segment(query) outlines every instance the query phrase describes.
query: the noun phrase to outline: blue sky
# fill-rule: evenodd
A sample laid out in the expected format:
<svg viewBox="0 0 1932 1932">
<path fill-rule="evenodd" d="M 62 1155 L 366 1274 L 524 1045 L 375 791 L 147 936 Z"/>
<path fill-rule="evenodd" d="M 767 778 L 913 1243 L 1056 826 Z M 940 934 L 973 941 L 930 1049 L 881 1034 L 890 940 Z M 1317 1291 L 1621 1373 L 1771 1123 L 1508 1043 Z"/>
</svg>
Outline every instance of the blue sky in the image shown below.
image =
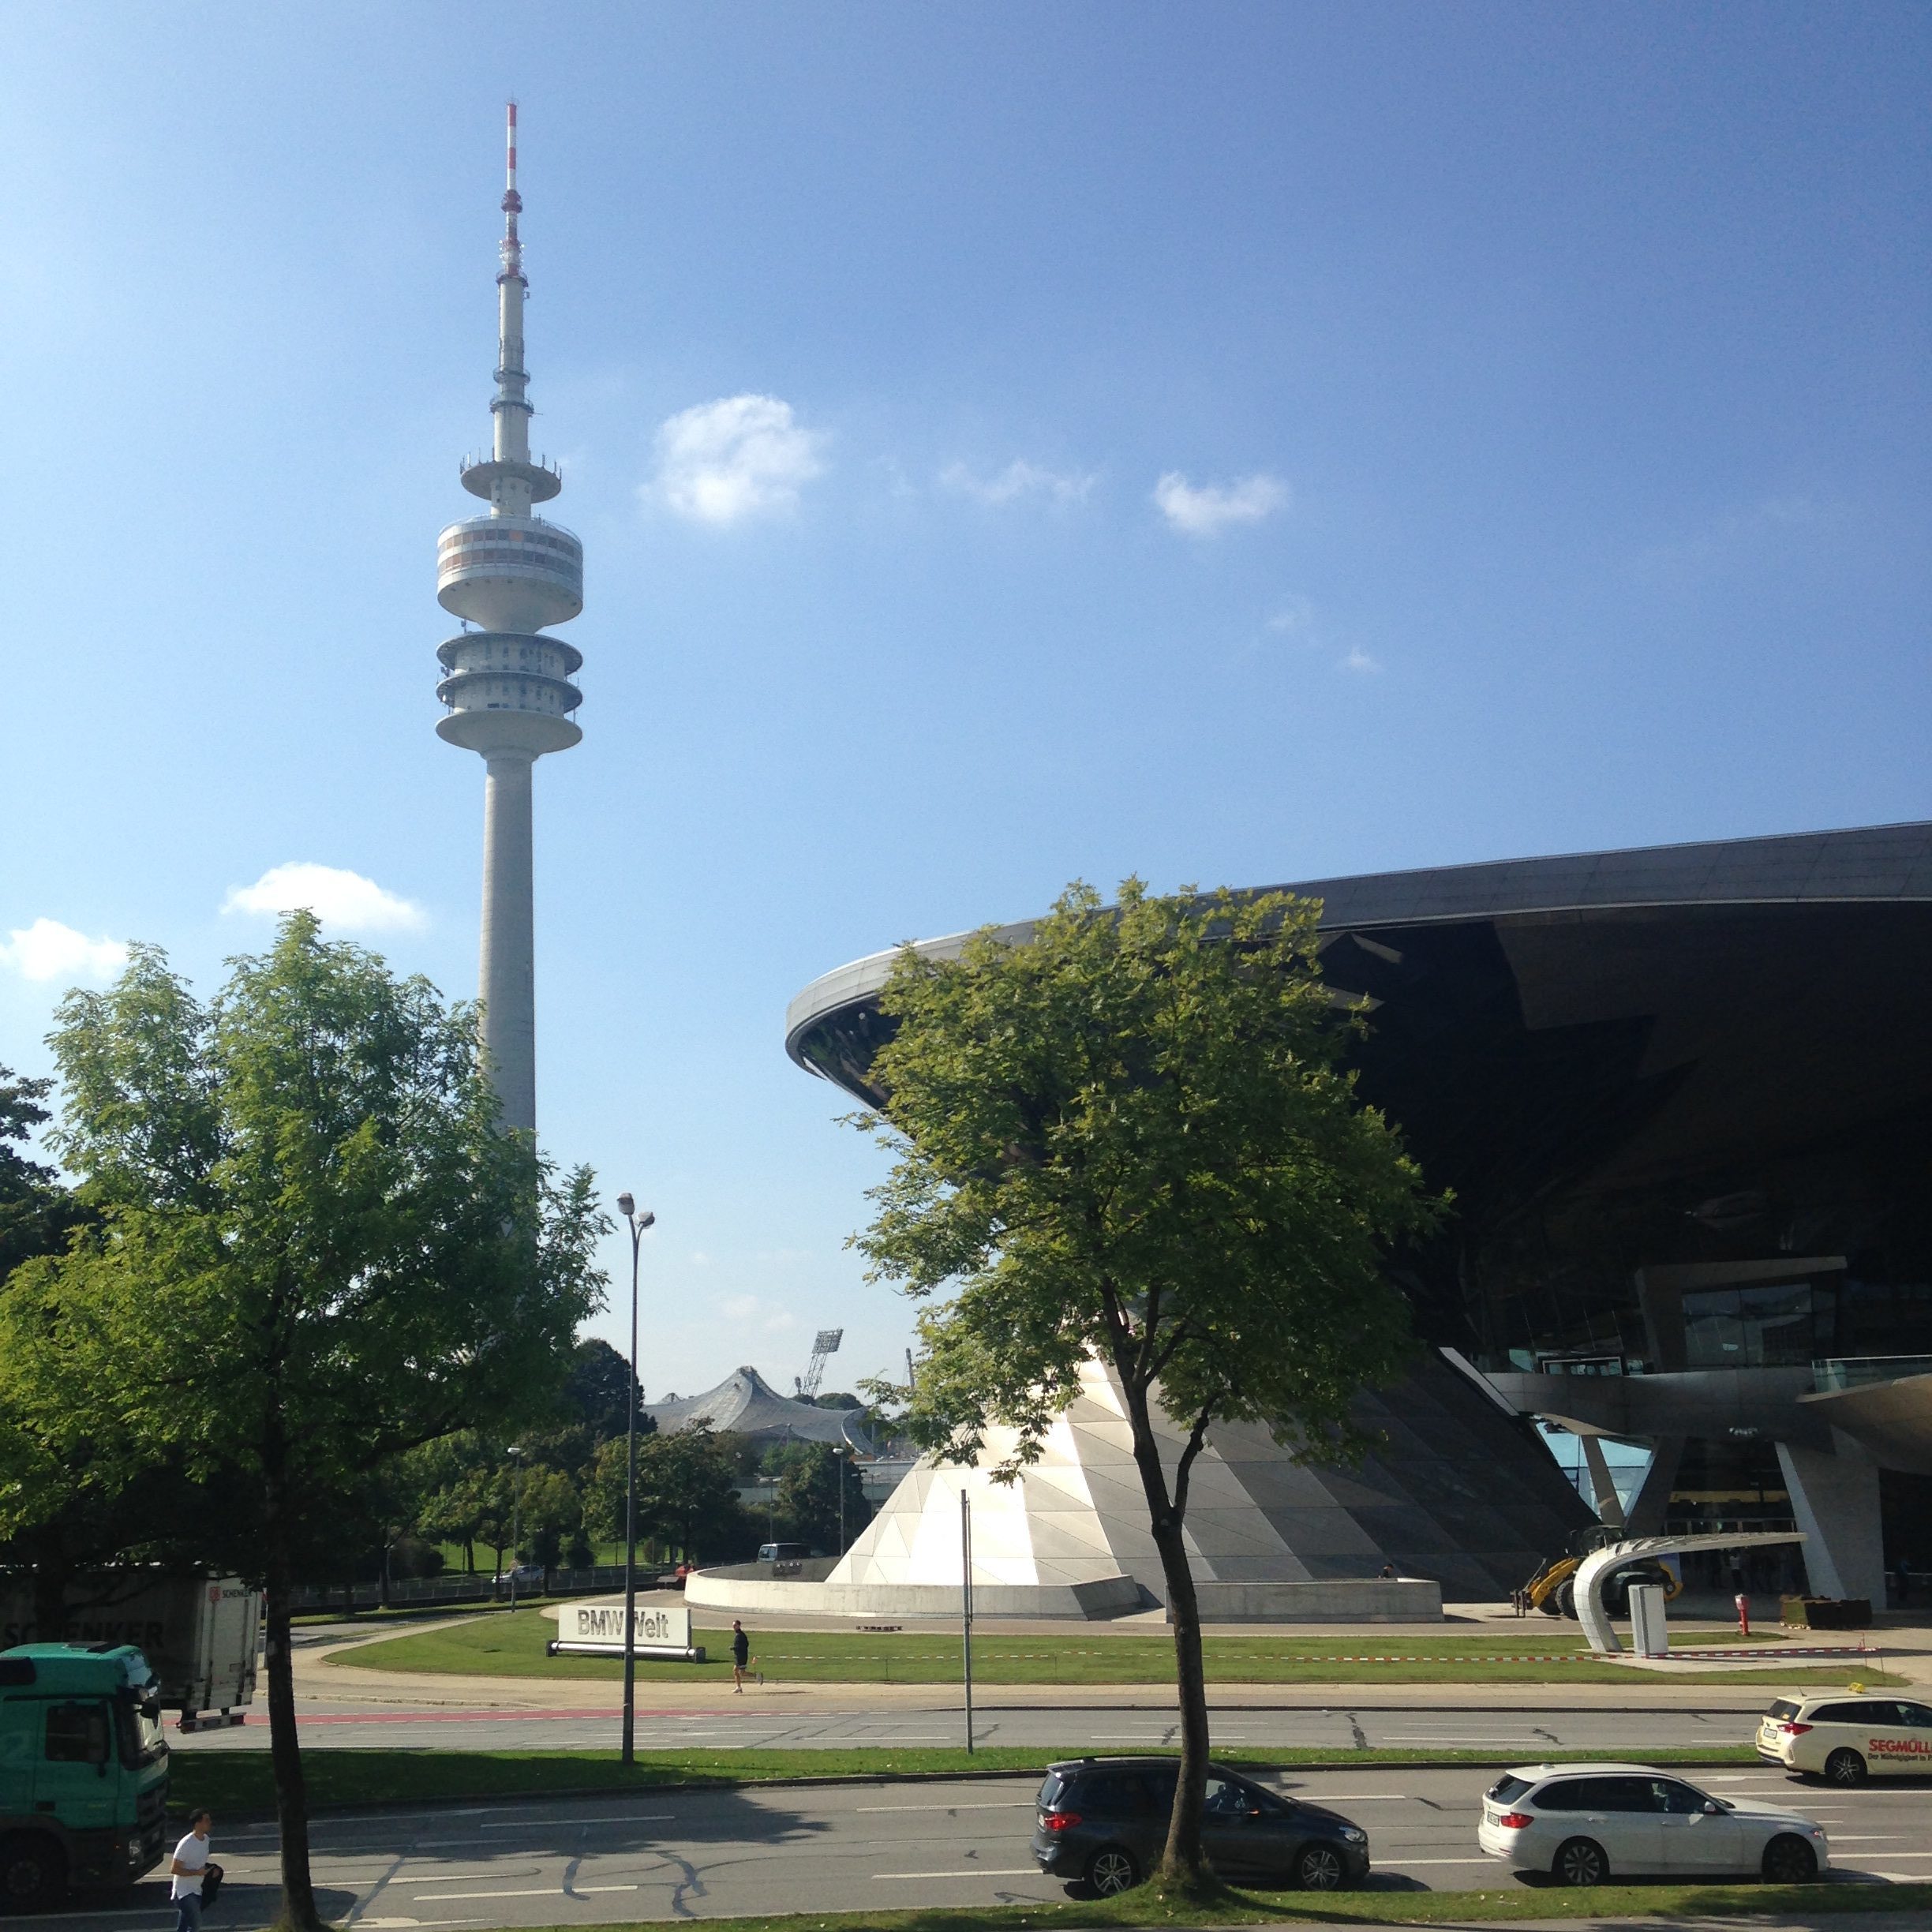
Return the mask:
<svg viewBox="0 0 1932 1932">
<path fill-rule="evenodd" d="M 820 1324 L 848 1328 L 833 1383 L 894 1366 L 910 1324 L 844 1249 L 878 1158 L 781 1052 L 785 1002 L 821 971 L 904 938 L 1032 914 L 1071 878 L 1245 884 L 1555 851 L 1915 818 L 1926 814 L 1929 16 L 1922 6 L 417 6 L 0 7 L 10 163 L 0 283 L 11 348 L 5 836 L 0 845 L 0 1060 L 39 1071 L 52 1000 L 130 938 L 157 941 L 203 986 L 267 933 L 280 867 L 320 867 L 337 925 L 462 995 L 474 990 L 482 769 L 435 738 L 435 535 L 467 508 L 455 465 L 487 435 L 502 99 L 521 99 L 535 439 L 567 473 L 554 514 L 586 543 L 583 745 L 538 768 L 540 1128 L 549 1149 L 651 1204 L 642 1375 L 653 1397 L 753 1361 L 786 1387 Z"/>
</svg>

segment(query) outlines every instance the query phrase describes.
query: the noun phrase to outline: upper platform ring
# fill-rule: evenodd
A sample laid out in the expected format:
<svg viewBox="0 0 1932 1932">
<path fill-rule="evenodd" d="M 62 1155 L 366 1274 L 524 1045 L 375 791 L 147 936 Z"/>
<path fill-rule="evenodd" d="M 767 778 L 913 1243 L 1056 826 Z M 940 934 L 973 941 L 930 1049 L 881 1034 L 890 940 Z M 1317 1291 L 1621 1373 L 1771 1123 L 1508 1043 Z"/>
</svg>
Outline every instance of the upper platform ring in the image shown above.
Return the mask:
<svg viewBox="0 0 1932 1932">
<path fill-rule="evenodd" d="M 555 465 L 539 461 L 526 462 L 515 459 L 487 457 L 466 459 L 460 472 L 463 487 L 478 498 L 492 501 L 495 486 L 504 480 L 522 481 L 529 487 L 532 504 L 547 502 L 558 496 L 563 486 L 560 472 Z"/>
</svg>

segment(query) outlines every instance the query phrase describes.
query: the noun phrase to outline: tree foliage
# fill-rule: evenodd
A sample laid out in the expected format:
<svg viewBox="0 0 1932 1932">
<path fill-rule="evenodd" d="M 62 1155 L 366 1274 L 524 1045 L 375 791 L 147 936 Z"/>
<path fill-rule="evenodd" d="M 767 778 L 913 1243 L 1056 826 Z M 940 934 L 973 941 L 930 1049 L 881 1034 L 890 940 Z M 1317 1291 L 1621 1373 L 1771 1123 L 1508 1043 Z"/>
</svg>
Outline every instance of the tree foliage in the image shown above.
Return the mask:
<svg viewBox="0 0 1932 1932">
<path fill-rule="evenodd" d="M 661 1537 L 692 1562 L 728 1560 L 756 1538 L 736 1496 L 737 1466 L 731 1446 L 706 1425 L 639 1436 L 637 1444 L 637 1520 L 639 1535 Z M 623 1537 L 627 1442 L 620 1436 L 601 1447 L 585 1495 L 585 1518 L 588 1533 L 601 1541 Z"/>
<path fill-rule="evenodd" d="M 918 1439 L 953 1461 L 975 1459 L 992 1425 L 1017 1432 L 1006 1478 L 1038 1456 L 1043 1433 L 1076 1394 L 1082 1365 L 1096 1356 L 1121 1386 L 1174 1619 L 1183 1732 L 1183 1767 L 1164 1870 L 1188 1885 L 1203 1878 L 1198 1817 L 1208 1743 L 1197 1604 L 1182 1533 L 1191 1477 L 1216 1421 L 1264 1424 L 1297 1456 L 1344 1458 L 1363 1447 L 1349 1409 L 1360 1388 L 1398 1373 L 1408 1346 L 1406 1306 L 1381 1270 L 1383 1249 L 1428 1225 L 1432 1210 L 1392 1128 L 1357 1096 L 1344 1058 L 1365 1017 L 1323 983 L 1316 948 L 1320 905 L 1284 894 L 1154 896 L 1129 879 L 1111 910 L 1077 884 L 1020 945 L 983 930 L 950 960 L 903 949 L 880 998 L 894 1032 L 872 1063 L 885 1108 L 856 1121 L 895 1158 L 859 1245 L 878 1278 L 936 1304 L 923 1309 L 910 1421 Z M 1157 1407 L 1171 1422 L 1179 1445 L 1164 1456 L 1153 1420 Z"/>
<path fill-rule="evenodd" d="M 782 1534 L 825 1553 L 841 1554 L 870 1521 L 874 1511 L 864 1492 L 863 1476 L 848 1454 L 827 1443 L 785 1444 L 776 1460 L 777 1485 L 775 1506 Z"/>
<path fill-rule="evenodd" d="M 269 1708 L 283 1848 L 284 1917 L 304 1929 L 318 1924 L 308 1870 L 305 1815 L 288 1658 L 288 1592 L 299 1562 L 327 1528 L 340 1498 L 399 1453 L 467 1426 L 517 1420 L 552 1402 L 567 1371 L 576 1324 L 601 1304 L 592 1249 L 603 1227 L 586 1171 L 556 1178 L 526 1137 L 501 1131 L 496 1097 L 477 1062 L 474 1011 L 444 1004 L 426 980 L 397 978 L 360 948 L 324 942 L 312 915 L 294 913 L 267 954 L 235 960 L 226 987 L 204 1006 L 153 947 L 137 947 L 113 987 L 66 997 L 53 1039 L 66 1102 L 55 1145 L 100 1225 L 61 1256 L 27 1263 L 0 1301 L 0 1357 L 8 1363 L 8 1391 L 51 1440 L 84 1443 L 130 1474 L 170 1458 L 234 1489 L 230 1560 L 268 1587 Z"/>
</svg>

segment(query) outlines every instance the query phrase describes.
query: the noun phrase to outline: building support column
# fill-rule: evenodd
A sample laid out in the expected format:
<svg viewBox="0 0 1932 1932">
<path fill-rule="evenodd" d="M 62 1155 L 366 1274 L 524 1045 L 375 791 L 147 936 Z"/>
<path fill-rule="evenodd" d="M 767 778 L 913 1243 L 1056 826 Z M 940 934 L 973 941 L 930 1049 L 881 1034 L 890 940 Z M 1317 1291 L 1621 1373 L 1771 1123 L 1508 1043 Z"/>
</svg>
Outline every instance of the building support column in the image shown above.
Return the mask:
<svg viewBox="0 0 1932 1932">
<path fill-rule="evenodd" d="M 1780 1442 L 1775 1445 L 1798 1528 L 1807 1536 L 1801 1551 L 1812 1593 L 1832 1598 L 1866 1598 L 1878 1607 L 1886 1601 L 1878 1466 L 1860 1444 L 1840 1430 L 1832 1429 L 1833 1450 L 1825 1452 Z"/>
<path fill-rule="evenodd" d="M 1687 1439 L 1681 1436 L 1664 1436 L 1656 1439 L 1651 1462 L 1626 1514 L 1626 1533 L 1631 1537 L 1656 1537 L 1663 1533 L 1669 1503 Z"/>
<path fill-rule="evenodd" d="M 1598 1516 L 1604 1524 L 1619 1529 L 1625 1527 L 1625 1512 L 1602 1448 L 1601 1439 L 1593 1435 L 1579 1436 L 1584 1461 L 1589 1474 Z"/>
</svg>

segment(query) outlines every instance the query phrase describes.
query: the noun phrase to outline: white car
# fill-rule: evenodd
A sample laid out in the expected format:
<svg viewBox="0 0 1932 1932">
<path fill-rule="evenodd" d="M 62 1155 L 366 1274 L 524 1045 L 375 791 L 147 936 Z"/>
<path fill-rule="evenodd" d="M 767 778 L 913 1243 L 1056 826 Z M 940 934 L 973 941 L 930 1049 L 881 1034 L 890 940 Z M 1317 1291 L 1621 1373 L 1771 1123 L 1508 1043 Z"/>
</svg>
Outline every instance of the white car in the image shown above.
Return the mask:
<svg viewBox="0 0 1932 1932">
<path fill-rule="evenodd" d="M 1482 1850 L 1518 1870 L 1548 1872 L 1561 1883 L 1589 1886 L 1633 1876 L 1756 1874 L 1779 1884 L 1805 1882 L 1829 1868 L 1829 1847 L 1823 1828 L 1793 1812 L 1715 1798 L 1669 1773 L 1636 1764 L 1522 1766 L 1506 1774 L 1487 1794 L 1477 1838 Z"/>
<path fill-rule="evenodd" d="M 1777 1699 L 1771 1703 L 1759 1726 L 1755 1745 L 1760 1757 L 1784 1769 L 1848 1786 L 1860 1784 L 1870 1775 L 1932 1775 L 1932 1705 L 1903 1698 L 1822 1692 L 1817 1694 Z"/>
</svg>

